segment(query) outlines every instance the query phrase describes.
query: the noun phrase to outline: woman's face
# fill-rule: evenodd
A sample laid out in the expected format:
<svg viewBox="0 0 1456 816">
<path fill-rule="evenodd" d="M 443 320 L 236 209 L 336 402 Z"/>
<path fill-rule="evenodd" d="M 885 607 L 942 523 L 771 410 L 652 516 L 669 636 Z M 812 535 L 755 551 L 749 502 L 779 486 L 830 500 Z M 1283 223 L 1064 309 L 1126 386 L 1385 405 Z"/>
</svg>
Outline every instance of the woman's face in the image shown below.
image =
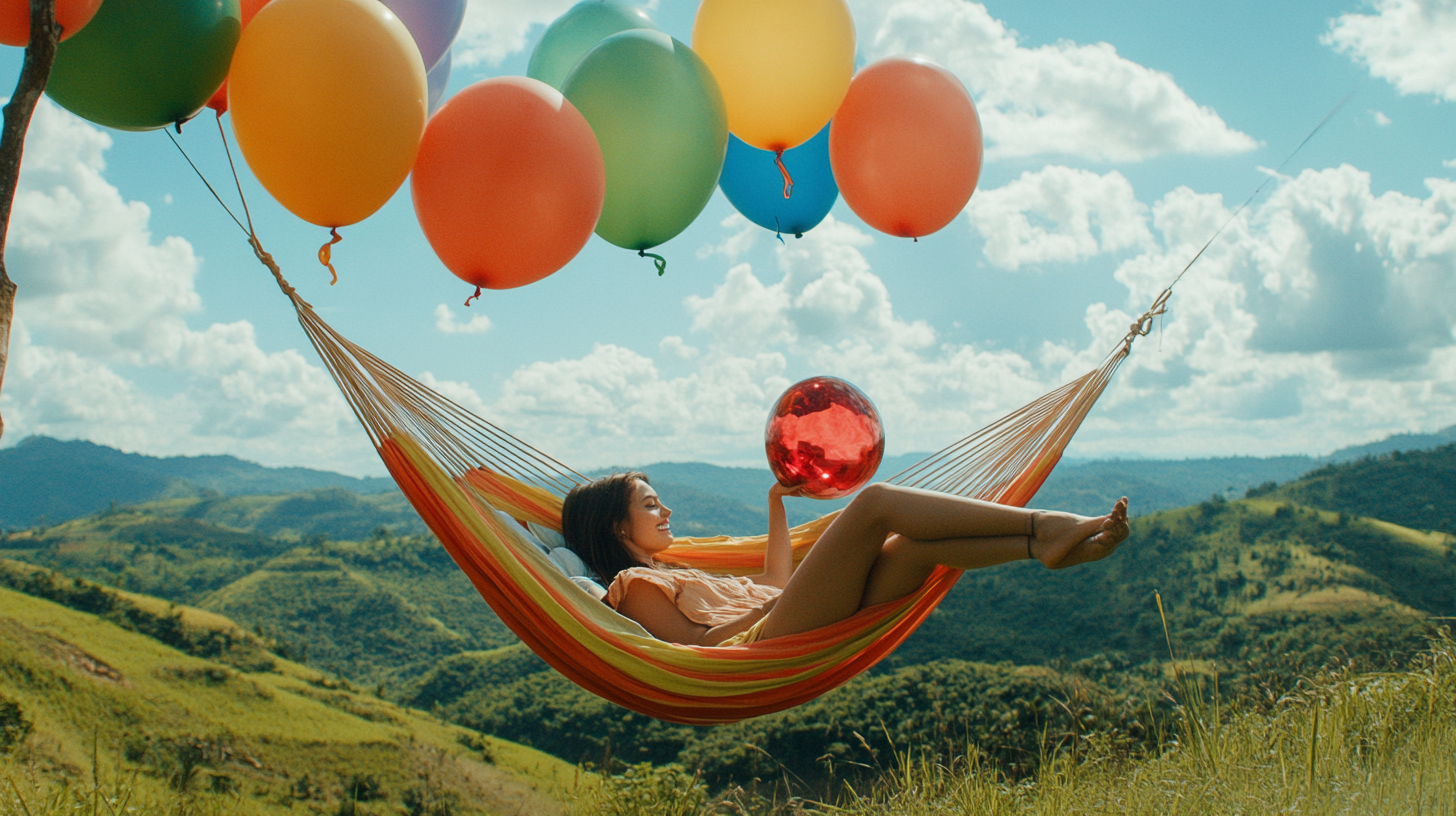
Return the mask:
<svg viewBox="0 0 1456 816">
<path fill-rule="evenodd" d="M 672 511 L 660 502 L 657 492 L 648 483 L 637 480 L 629 507 L 628 518 L 619 533 L 620 540 L 639 561 L 648 561 L 653 556 L 674 544 L 669 522 Z"/>
</svg>

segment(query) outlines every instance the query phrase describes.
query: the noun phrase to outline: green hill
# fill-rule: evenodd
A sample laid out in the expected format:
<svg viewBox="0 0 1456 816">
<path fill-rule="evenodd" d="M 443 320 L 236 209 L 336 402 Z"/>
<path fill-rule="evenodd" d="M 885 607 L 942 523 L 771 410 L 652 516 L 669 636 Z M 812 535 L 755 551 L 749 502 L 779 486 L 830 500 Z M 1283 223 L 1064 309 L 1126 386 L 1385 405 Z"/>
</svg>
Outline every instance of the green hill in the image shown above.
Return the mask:
<svg viewBox="0 0 1456 816">
<path fill-rule="evenodd" d="M 853 768 L 903 737 L 918 745 L 975 742 L 988 758 L 1007 770 L 1029 770 L 1040 747 L 1037 728 L 1071 728 L 1054 701 L 1082 700 L 1087 728 L 1134 744 L 1146 738 L 1163 689 L 1167 644 L 1153 593 L 1160 590 L 1177 654 L 1220 674 L 1225 693 L 1235 697 L 1284 693 L 1302 675 L 1340 657 L 1371 669 L 1400 664 L 1428 645 L 1435 618 L 1456 615 L 1456 555 L 1451 538 L 1269 500 L 1217 501 L 1134 520 L 1133 538 L 1112 559 L 1057 573 L 1026 563 L 969 573 L 917 633 L 877 670 L 810 704 L 738 725 L 704 729 L 668 725 L 615 707 L 572 686 L 519 647 L 453 656 L 404 689 L 403 699 L 473 728 L 534 745 L 568 760 L 679 761 L 717 785 L 787 770 L 805 779 L 821 779 L 824 756 Z"/>
<path fill-rule="evenodd" d="M 111 610 L 100 616 L 0 587 L 0 708 L 5 708 L 11 756 L 3 761 L 14 787 L 7 799 L 36 783 L 42 791 L 68 780 L 87 790 L 94 772 L 105 786 L 130 785 L 135 802 L 180 797 L 194 810 L 248 814 L 307 812 L 431 812 L 421 805 L 448 803 L 455 813 L 563 813 L 577 770 L 539 752 L 442 723 L 275 656 L 248 670 L 178 650 L 136 629 L 172 619 L 191 643 L 211 642 L 221 635 L 240 642 L 251 637 L 231 621 L 197 610 L 173 609 L 154 601 L 111 598 Z M 109 594 L 93 586 L 67 582 L 50 585 L 59 598 L 75 604 Z"/>
<path fill-rule="evenodd" d="M 1328 466 L 1312 472 L 1298 481 L 1275 489 L 1272 484 L 1255 490 L 1252 494 L 1286 499 L 1302 504 L 1343 513 L 1378 518 L 1415 529 L 1456 533 L 1456 445 L 1446 445 L 1433 450 L 1394 452 L 1377 457 L 1367 457 L 1348 463 Z"/>
<path fill-rule="evenodd" d="M 1432 617 L 1456 615 L 1456 555 L 1448 536 L 1429 536 L 1375 521 L 1256 499 L 1230 502 L 1216 501 L 1135 520 L 1131 538 L 1114 557 L 1090 566 L 1051 573 L 1029 563 L 967 573 L 942 605 L 891 659 L 892 665 L 917 663 L 947 655 L 1032 663 L 1082 659 L 1096 653 L 1121 652 L 1136 662 L 1167 654 L 1162 625 L 1152 597 L 1161 590 L 1174 640 L 1189 655 L 1241 664 L 1252 659 L 1292 668 L 1317 664 L 1338 653 L 1364 656 L 1408 654 L 1422 645 Z"/>
<path fill-rule="evenodd" d="M 27 437 L 13 447 L 0 450 L 0 528 L 19 528 L 45 523 L 55 523 L 102 511 L 113 504 L 126 505 L 179 496 L 276 494 L 333 487 L 368 494 L 395 491 L 392 481 L 385 478 L 359 478 L 304 468 L 269 468 L 229 456 L 157 457 L 127 453 L 85 441 L 64 441 L 43 437 Z"/>
<path fill-rule="evenodd" d="M 440 717 L 574 761 L 611 769 L 634 763 L 682 763 L 714 788 L 788 775 L 819 789 L 832 777 L 853 778 L 880 761 L 892 759 L 897 746 L 916 745 L 933 755 L 951 757 L 975 742 L 993 764 L 1019 775 L 1036 769 L 1041 754 L 1074 733 L 1097 732 L 1132 746 L 1156 741 L 1154 723 L 1167 715 L 1159 665 L 1110 671 L 1105 660 L 1055 668 L 945 660 L 857 678 L 818 699 L 791 710 L 728 725 L 701 727 L 674 725 L 627 711 L 580 690 L 518 645 L 491 652 L 456 655 L 415 683 L 404 699 L 411 706 L 429 705 Z"/>
<path fill-rule="evenodd" d="M 295 655 L 362 682 L 375 683 L 397 675 L 409 675 L 452 653 L 498 647 L 515 641 L 433 537 L 391 535 L 382 529 L 360 541 L 333 541 L 314 535 L 304 542 L 223 526 L 211 520 L 267 526 L 285 508 L 313 495 L 171 500 L 115 511 L 46 528 L 0 535 L 0 557 L 13 558 L 126 590 L 217 611 L 282 640 Z M 389 500 L 393 497 L 361 497 L 338 490 L 350 503 Z"/>
</svg>

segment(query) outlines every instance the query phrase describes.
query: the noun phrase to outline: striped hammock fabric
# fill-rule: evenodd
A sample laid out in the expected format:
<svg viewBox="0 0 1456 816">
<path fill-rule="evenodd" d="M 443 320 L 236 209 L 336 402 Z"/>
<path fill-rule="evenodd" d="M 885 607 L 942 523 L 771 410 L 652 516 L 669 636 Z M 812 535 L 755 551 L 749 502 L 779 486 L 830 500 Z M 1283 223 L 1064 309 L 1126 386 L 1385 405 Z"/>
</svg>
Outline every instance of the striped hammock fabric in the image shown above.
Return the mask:
<svg viewBox="0 0 1456 816">
<path fill-rule="evenodd" d="M 790 708 L 829 691 L 880 661 L 911 635 L 952 588 L 961 572 L 939 567 L 913 595 L 864 610 L 839 623 L 813 631 L 739 646 L 701 647 L 662 642 L 578 588 L 523 536 L 522 523 L 534 522 L 559 530 L 563 495 L 584 477 L 398 371 L 337 333 L 285 282 L 274 261 L 254 240 L 254 249 L 293 303 L 301 323 L 401 490 L 492 609 L 527 646 L 570 680 L 613 703 L 667 721 L 690 724 L 725 723 Z M 1137 337 L 1146 333 L 1166 294 L 1097 369 L 1063 386 L 935 454 L 890 481 L 1023 507 L 1037 492 Z M 761 570 L 766 536 L 680 539 L 662 558 L 712 572 L 745 574 Z M 790 532 L 796 561 L 801 559 L 833 518 L 833 513 Z"/>
</svg>

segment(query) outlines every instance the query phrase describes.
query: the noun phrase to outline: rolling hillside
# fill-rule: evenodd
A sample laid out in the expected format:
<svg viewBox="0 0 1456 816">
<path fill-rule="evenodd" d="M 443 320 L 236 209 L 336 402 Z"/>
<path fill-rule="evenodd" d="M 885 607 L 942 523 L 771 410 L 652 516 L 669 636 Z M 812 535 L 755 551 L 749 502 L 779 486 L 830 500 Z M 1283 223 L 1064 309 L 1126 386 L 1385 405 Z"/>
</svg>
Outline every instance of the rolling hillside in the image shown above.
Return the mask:
<svg viewBox="0 0 1456 816">
<path fill-rule="evenodd" d="M 515 641 L 434 539 L 422 536 L 360 535 L 361 541 L 332 541 L 316 535 L 304 542 L 267 536 L 190 517 L 266 520 L 277 516 L 259 509 L 299 503 L 297 495 L 216 500 L 180 499 L 119 510 L 46 528 L 0 535 L 0 556 L 43 566 L 114 587 L 220 612 L 251 628 L 262 628 L 310 663 L 370 684 L 420 671 L 434 661 L 454 653 L 503 645 Z M 373 519 L 367 500 L 398 498 L 346 495 L 351 503 L 365 507 L 364 517 L 347 522 L 355 527 Z"/>
<path fill-rule="evenodd" d="M 0 587 L 0 696 L 20 738 L 6 761 L 8 775 L 17 785 L 45 787 L 62 779 L 88 784 L 94 768 L 105 785 L 132 780 L 136 799 L 182 796 L 203 812 L 258 814 L 347 811 L 351 796 L 359 799 L 358 812 L 422 812 L 421 803 L 448 803 L 455 813 L 563 813 L 578 771 L 539 752 L 442 723 L 275 656 L 247 669 L 180 651 L 135 630 L 125 617 L 101 617 Z M 240 641 L 250 636 L 228 619 L 196 610 L 175 610 L 194 642 L 208 641 L 202 629 Z M 166 610 L 167 604 L 137 599 L 138 603 Z M 123 601 L 112 609 L 141 608 Z"/>
<path fill-rule="evenodd" d="M 105 510 L 114 504 L 127 505 L 173 497 L 219 494 L 226 496 L 284 493 L 333 487 L 366 494 L 394 491 L 392 480 L 381 478 L 362 479 L 305 468 L 269 468 L 229 456 L 170 457 L 163 458 L 127 453 L 85 441 L 62 441 L 44 437 L 28 437 L 12 448 L 0 449 L 0 528 L 19 528 L 45 523 L 56 523 Z"/>
<path fill-rule="evenodd" d="M 612 706 L 572 686 L 519 646 L 451 657 L 402 690 L 404 700 L 484 731 L 535 745 L 570 760 L 680 761 L 718 785 L 786 769 L 811 781 L 825 770 L 810 757 L 868 765 L 891 744 L 880 722 L 907 730 L 893 735 L 923 746 L 972 739 L 1002 768 L 1030 770 L 1038 740 L 1020 741 L 1029 720 L 1067 728 L 1052 700 L 1081 701 L 1085 727 L 1134 744 L 1146 739 L 1165 695 L 1167 646 L 1153 591 L 1161 591 L 1177 656 L 1217 672 L 1225 695 L 1246 700 L 1280 696 L 1301 676 L 1337 658 L 1371 671 L 1402 664 L 1428 645 L 1440 618 L 1456 616 L 1456 539 L 1266 499 L 1216 501 L 1135 520 L 1132 539 L 1113 558 L 1058 573 L 1027 563 L 968 573 L 921 629 L 875 671 L 806 706 L 732 726 L 700 730 L 664 724 Z"/>
<path fill-rule="evenodd" d="M 1319 469 L 1296 482 L 1275 488 L 1272 484 L 1259 489 L 1255 493 L 1339 512 L 1373 517 L 1416 529 L 1456 533 L 1456 445 L 1447 445 L 1433 450 L 1397 452 Z"/>
</svg>

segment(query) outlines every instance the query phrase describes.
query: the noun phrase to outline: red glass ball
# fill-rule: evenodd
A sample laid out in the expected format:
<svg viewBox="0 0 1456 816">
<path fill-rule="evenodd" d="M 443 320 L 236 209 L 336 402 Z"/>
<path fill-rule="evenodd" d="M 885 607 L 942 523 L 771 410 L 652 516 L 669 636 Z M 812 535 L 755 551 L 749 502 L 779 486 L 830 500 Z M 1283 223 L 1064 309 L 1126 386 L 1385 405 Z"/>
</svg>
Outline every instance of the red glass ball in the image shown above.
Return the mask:
<svg viewBox="0 0 1456 816">
<path fill-rule="evenodd" d="M 790 386 L 778 400 L 769 417 L 765 433 L 766 452 L 771 470 L 780 483 L 788 487 L 803 486 L 803 495 L 820 499 L 833 499 L 852 493 L 868 481 L 876 472 L 884 451 L 884 437 L 882 425 L 873 403 L 854 385 L 835 377 L 814 377 Z"/>
</svg>

